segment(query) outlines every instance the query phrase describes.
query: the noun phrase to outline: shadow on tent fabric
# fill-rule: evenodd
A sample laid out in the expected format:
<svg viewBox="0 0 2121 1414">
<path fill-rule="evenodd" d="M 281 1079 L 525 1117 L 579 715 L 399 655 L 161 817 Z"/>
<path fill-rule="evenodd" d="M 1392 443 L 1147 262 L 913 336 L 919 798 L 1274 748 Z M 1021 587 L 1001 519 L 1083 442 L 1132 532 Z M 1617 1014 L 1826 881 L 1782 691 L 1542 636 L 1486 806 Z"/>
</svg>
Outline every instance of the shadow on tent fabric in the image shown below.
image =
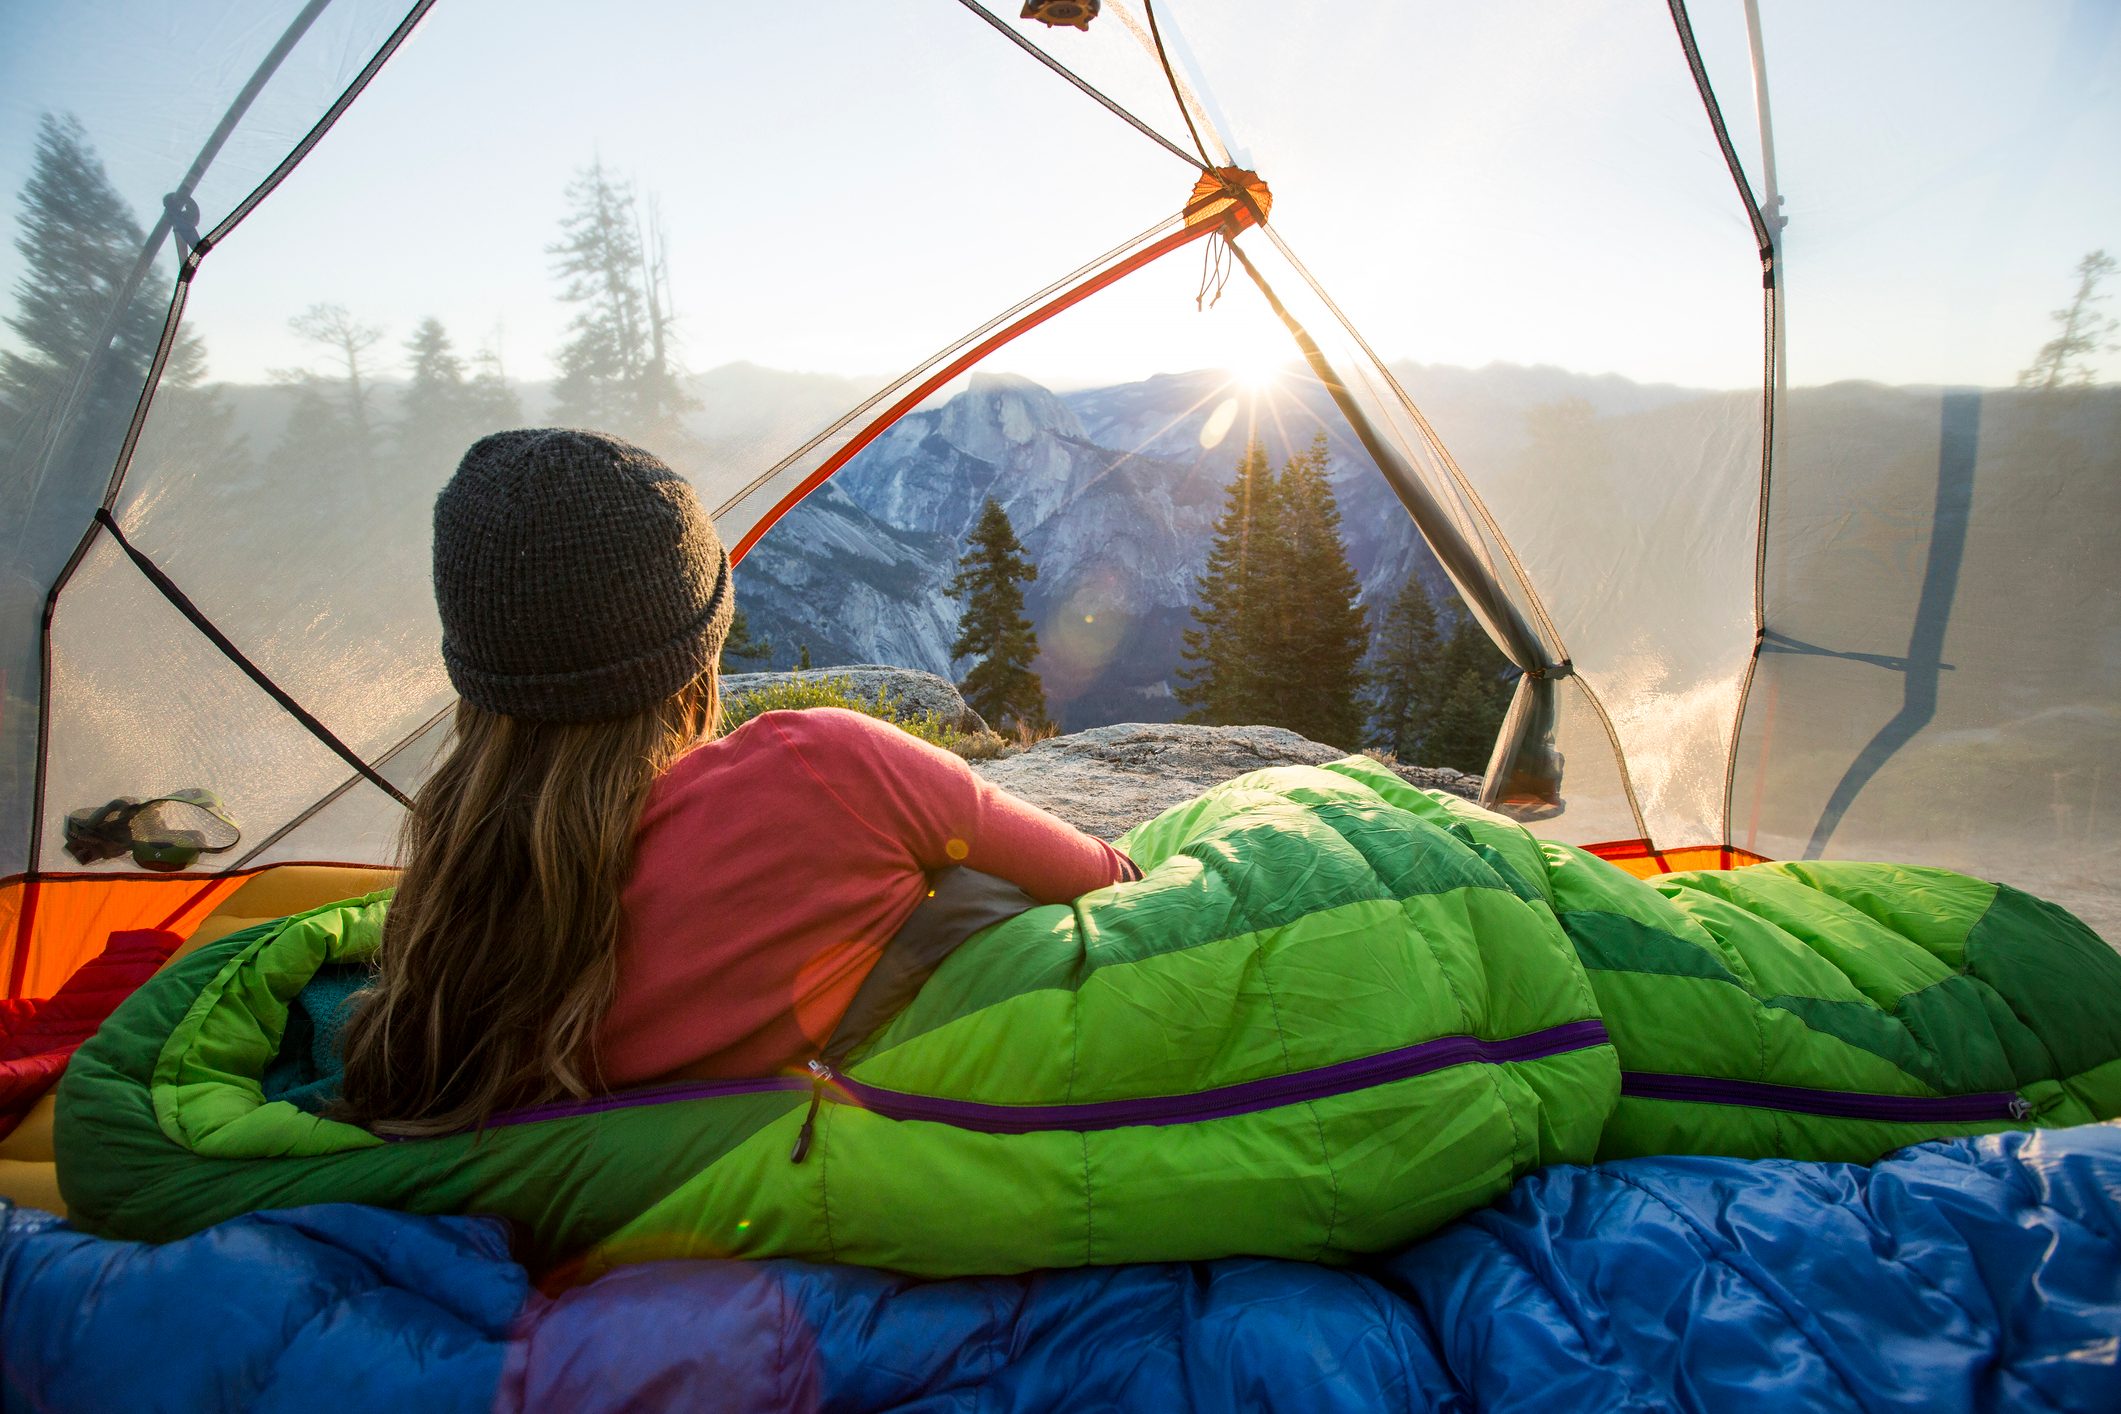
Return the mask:
<svg viewBox="0 0 2121 1414">
<path fill-rule="evenodd" d="M 1909 743 L 1936 715 L 1941 674 L 1953 666 L 1943 661 L 1943 650 L 1964 556 L 1977 464 L 1982 395 L 1979 389 L 1954 389 L 1942 394 L 1938 476 L 1926 563 L 1907 651 L 1904 657 L 1842 652 L 1797 640 L 1767 629 L 1761 651 L 1847 658 L 1904 674 L 1903 705 L 1859 752 L 1829 796 L 1802 856 L 1808 860 L 1822 857 L 1830 839 L 1861 791 L 1896 752 Z"/>
</svg>

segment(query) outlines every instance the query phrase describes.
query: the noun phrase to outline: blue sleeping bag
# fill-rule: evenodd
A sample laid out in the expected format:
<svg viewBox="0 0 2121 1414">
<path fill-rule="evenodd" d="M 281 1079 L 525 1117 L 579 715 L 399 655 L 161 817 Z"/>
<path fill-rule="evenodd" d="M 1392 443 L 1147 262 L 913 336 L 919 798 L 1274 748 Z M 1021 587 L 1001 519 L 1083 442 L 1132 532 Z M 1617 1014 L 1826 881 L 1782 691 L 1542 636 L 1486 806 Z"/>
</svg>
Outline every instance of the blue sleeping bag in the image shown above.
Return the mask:
<svg viewBox="0 0 2121 1414">
<path fill-rule="evenodd" d="M 12 1213 L 0 1241 L 0 1388 L 7 1409 L 213 1408 L 438 1410 L 679 1408 L 980 1409 L 1062 1408 L 1556 1411 L 1634 1407 L 1722 1410 L 2121 1409 L 2121 1123 L 1923 1144 L 1870 1167 L 1773 1160 L 1655 1159 L 1549 1169 L 1421 1244 L 1357 1271 L 1251 1258 L 935 1282 L 791 1261 L 672 1261 L 629 1267 L 547 1298 L 509 1256 L 502 1224 L 479 1218 L 420 1218 L 342 1204 L 255 1214 L 161 1247 L 101 1241 L 31 1211 Z"/>
</svg>

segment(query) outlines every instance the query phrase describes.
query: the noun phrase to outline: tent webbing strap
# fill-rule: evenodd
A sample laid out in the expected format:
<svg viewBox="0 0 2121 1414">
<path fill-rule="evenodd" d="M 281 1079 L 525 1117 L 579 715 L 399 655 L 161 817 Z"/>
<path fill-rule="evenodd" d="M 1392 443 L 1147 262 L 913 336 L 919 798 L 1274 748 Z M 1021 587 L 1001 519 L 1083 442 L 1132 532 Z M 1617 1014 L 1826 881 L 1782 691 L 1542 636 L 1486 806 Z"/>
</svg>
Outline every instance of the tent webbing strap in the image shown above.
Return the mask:
<svg viewBox="0 0 2121 1414">
<path fill-rule="evenodd" d="M 1762 261 L 1764 280 L 1771 280 L 1775 253 L 1773 231 L 1755 199 L 1729 134 L 1700 53 L 1684 0 L 1667 0 L 1669 10 L 1695 85 L 1702 100 L 1721 154 L 1744 204 Z"/>
<path fill-rule="evenodd" d="M 365 760 L 254 663 L 205 615 L 170 577 L 154 561 L 129 540 L 116 518 L 106 508 L 96 511 L 96 519 L 161 595 L 227 658 L 327 748 L 401 805 L 410 808 L 411 799 Z"/>
<path fill-rule="evenodd" d="M 269 834 L 253 843 L 250 849 L 226 868 L 225 872 L 238 872 L 250 867 L 266 853 L 359 785 L 366 777 L 356 773 L 347 778 Z M 375 756 L 372 763 L 378 769 L 386 767 L 405 751 L 420 741 L 456 711 L 458 701 L 453 697 L 442 708 L 416 726 L 398 741 Z"/>
<path fill-rule="evenodd" d="M 1184 93 L 1173 69 L 1157 22 L 1153 0 L 1143 0 L 1144 9 L 1148 22 L 1155 52 L 1182 118 L 1204 165 L 1213 165 L 1186 102 Z"/>
<path fill-rule="evenodd" d="M 1068 68 L 1039 46 L 1025 38 L 976 0 L 960 0 L 960 3 L 1041 63 L 1180 160 L 1203 171 L 1212 171 L 1212 164 L 1202 157 L 1187 152 L 1127 109 Z"/>
</svg>

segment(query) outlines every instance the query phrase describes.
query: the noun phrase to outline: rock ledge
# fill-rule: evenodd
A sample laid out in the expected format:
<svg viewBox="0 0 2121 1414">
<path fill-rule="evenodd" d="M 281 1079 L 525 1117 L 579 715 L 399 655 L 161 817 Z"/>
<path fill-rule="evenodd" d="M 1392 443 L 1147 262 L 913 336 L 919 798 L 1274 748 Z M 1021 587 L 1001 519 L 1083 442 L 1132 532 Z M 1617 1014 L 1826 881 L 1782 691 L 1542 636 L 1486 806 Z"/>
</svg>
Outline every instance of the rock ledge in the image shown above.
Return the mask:
<svg viewBox="0 0 2121 1414">
<path fill-rule="evenodd" d="M 1052 738 L 999 760 L 975 762 L 973 768 L 982 776 L 1089 832 L 1108 839 L 1219 782 L 1265 767 L 1296 764 L 1318 765 L 1348 754 L 1279 727 L 1214 727 L 1179 724 L 1115 724 Z M 1474 799 L 1482 780 L 1444 768 L 1392 767 L 1412 784 Z"/>
</svg>

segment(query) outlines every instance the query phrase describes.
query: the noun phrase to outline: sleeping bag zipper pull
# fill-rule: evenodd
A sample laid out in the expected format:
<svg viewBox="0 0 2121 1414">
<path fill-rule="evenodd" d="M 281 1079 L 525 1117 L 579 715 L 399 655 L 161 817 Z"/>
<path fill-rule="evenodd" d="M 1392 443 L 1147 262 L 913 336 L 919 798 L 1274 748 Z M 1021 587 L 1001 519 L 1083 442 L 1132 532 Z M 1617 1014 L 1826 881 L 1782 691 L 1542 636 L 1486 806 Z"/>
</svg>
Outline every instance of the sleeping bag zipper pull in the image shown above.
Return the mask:
<svg viewBox="0 0 2121 1414">
<path fill-rule="evenodd" d="M 823 1094 L 823 1087 L 832 1074 L 822 1061 L 814 1059 L 807 1063 L 813 1077 L 811 1095 L 806 1115 L 789 1156 L 791 1164 L 801 1164 L 809 1152 L 813 1139 L 816 1120 Z"/>
</svg>

